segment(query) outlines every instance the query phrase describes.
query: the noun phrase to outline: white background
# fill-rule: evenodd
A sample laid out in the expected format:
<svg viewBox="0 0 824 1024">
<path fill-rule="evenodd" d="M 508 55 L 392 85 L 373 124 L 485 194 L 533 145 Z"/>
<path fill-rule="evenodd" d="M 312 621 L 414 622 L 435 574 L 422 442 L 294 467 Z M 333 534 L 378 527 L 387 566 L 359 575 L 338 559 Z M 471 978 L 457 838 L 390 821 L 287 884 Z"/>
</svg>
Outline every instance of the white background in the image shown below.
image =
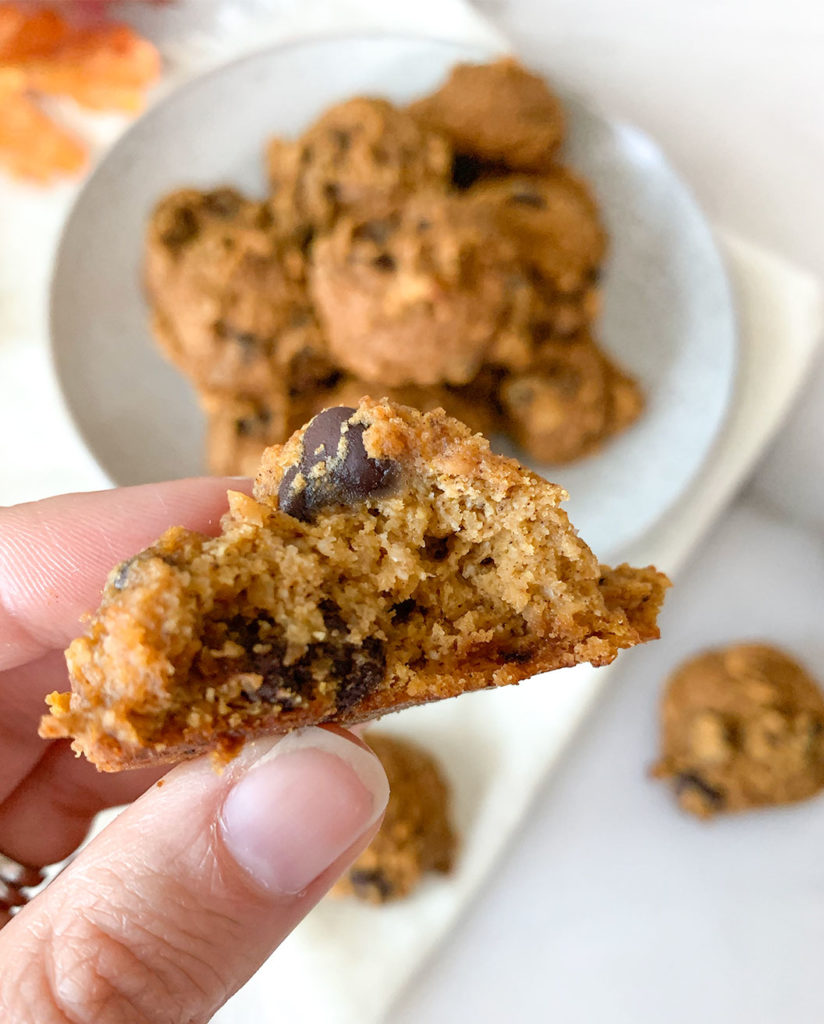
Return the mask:
<svg viewBox="0 0 824 1024">
<path fill-rule="evenodd" d="M 663 674 L 685 653 L 708 644 L 753 636 L 785 643 L 824 678 L 824 453 L 824 369 L 820 360 L 800 403 L 742 497 L 719 524 L 673 592 L 663 622 L 666 640 L 626 656 L 622 673 L 537 801 L 532 814 L 482 897 L 391 1015 L 392 1024 L 513 1021 L 741 1024 L 810 1024 L 824 1020 L 824 797 L 804 805 L 702 825 L 677 813 L 662 788 L 644 778 L 655 751 L 655 710 Z M 654 136 L 693 187 L 710 217 L 824 275 L 824 7 L 813 0 L 622 0 L 510 0 L 478 4 L 507 32 L 526 61 L 562 79 Z"/>
</svg>

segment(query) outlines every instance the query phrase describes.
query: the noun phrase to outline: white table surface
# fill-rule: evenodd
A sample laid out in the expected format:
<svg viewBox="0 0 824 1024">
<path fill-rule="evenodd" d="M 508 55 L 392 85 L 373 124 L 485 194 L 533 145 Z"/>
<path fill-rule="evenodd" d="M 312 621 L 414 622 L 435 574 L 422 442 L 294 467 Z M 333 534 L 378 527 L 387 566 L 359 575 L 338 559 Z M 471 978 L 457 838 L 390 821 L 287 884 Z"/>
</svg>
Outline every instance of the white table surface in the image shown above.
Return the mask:
<svg viewBox="0 0 824 1024">
<path fill-rule="evenodd" d="M 483 896 L 390 1015 L 393 1023 L 544 1021 L 565 1024 L 693 1024 L 810 1024 L 824 1020 L 824 986 L 820 966 L 824 943 L 824 797 L 806 804 L 704 825 L 680 815 L 661 786 L 644 778 L 655 751 L 655 712 L 662 678 L 681 656 L 702 646 L 758 636 L 785 644 L 824 676 L 824 368 L 820 360 L 798 405 L 742 495 L 718 525 L 669 599 L 663 623 L 665 640 L 628 655 L 614 690 L 603 700 L 537 801 L 529 820 Z M 556 74 L 656 137 L 714 219 L 798 262 L 824 278 L 824 8 L 814 0 L 621 0 L 488 0 L 477 5 L 501 24 L 527 62 Z"/>
</svg>

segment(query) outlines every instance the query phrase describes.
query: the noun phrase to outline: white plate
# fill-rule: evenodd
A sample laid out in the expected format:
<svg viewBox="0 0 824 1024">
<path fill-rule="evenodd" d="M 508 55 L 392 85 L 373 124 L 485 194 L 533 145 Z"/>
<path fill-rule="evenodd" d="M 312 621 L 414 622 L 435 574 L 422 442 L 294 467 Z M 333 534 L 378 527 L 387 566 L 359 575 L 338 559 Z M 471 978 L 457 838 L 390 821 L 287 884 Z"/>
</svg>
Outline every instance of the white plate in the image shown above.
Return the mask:
<svg viewBox="0 0 824 1024">
<path fill-rule="evenodd" d="M 145 220 L 156 199 L 176 186 L 233 183 L 252 193 L 264 194 L 262 146 L 272 133 L 296 134 L 327 105 L 357 93 L 372 93 L 402 102 L 435 87 L 455 61 L 489 56 L 459 45 L 404 36 L 341 37 L 297 43 L 253 54 L 199 78 L 158 104 L 123 136 L 91 176 L 69 216 L 57 254 L 51 290 L 51 335 L 58 375 L 77 426 L 96 459 L 115 484 L 129 484 L 202 473 L 203 421 L 188 383 L 158 353 L 149 334 L 140 269 Z M 567 158 L 595 187 L 611 239 L 600 335 L 606 348 L 641 381 L 649 402 L 640 422 L 597 455 L 572 466 L 541 471 L 570 490 L 569 512 L 582 535 L 602 557 L 610 556 L 654 524 L 687 488 L 717 437 L 731 396 L 735 361 L 735 326 L 729 287 L 711 233 L 694 200 L 655 145 L 638 130 L 596 114 L 575 98 L 567 97 L 570 127 Z"/>
</svg>

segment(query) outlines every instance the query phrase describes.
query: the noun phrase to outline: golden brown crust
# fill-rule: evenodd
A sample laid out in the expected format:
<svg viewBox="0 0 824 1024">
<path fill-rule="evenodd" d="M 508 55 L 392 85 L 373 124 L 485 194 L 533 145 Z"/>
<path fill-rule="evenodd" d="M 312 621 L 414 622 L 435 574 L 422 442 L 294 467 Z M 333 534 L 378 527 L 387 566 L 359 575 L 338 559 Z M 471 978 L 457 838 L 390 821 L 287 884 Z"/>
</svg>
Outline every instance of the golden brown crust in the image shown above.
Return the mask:
<svg viewBox="0 0 824 1024">
<path fill-rule="evenodd" d="M 655 619 L 668 580 L 654 569 L 603 569 L 573 530 L 559 504 L 565 492 L 510 460 L 490 453 L 488 442 L 439 410 L 426 414 L 387 402 L 364 400 L 353 413 L 327 414 L 310 424 L 314 433 L 334 420 L 337 456 L 303 445 L 306 428 L 264 454 L 253 497 L 233 493 L 221 536 L 210 539 L 177 527 L 110 575 L 99 611 L 67 653 L 73 693 L 51 696 L 52 717 L 43 721 L 45 734 L 74 736 L 76 748 L 107 770 L 188 756 L 204 749 L 231 750 L 240 737 L 330 721 L 347 724 L 474 689 L 511 684 L 543 671 L 582 662 L 608 664 L 621 649 L 657 636 Z M 383 467 L 376 484 L 342 484 L 346 462 L 358 437 L 362 446 L 360 468 Z"/>
</svg>

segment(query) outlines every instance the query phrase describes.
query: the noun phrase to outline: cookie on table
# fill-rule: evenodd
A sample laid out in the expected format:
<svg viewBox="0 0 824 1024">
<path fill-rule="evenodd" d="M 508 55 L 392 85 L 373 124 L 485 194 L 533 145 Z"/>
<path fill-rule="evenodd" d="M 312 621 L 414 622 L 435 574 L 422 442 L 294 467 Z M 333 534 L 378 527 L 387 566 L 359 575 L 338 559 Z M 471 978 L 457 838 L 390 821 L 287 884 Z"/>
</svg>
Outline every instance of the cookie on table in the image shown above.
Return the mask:
<svg viewBox="0 0 824 1024">
<path fill-rule="evenodd" d="M 390 385 L 465 385 L 478 374 L 508 308 L 510 280 L 519 276 L 513 243 L 497 234 L 490 220 L 463 197 L 431 192 L 416 194 L 389 215 L 342 218 L 330 234 L 315 241 L 310 270 L 310 286 L 333 359 L 354 376 Z"/>
<path fill-rule="evenodd" d="M 172 193 L 159 203 L 150 219 L 146 248 L 145 278 L 155 336 L 167 356 L 199 387 L 212 391 L 265 395 L 281 386 L 292 387 L 292 377 L 322 380 L 331 370 L 306 288 L 304 258 L 299 249 L 285 241 L 266 204 L 251 201 L 232 189 L 205 191 L 186 189 Z"/>
<path fill-rule="evenodd" d="M 571 462 L 594 452 L 610 437 L 629 426 L 642 412 L 643 400 L 637 384 L 614 365 L 586 334 L 571 341 L 547 343 L 542 346 L 540 356 L 527 371 L 507 375 L 500 384 L 499 399 L 506 427 L 518 444 L 538 461 L 559 464 Z"/>
<path fill-rule="evenodd" d="M 681 808 L 705 819 L 719 813 L 794 802 L 811 797 L 824 787 L 824 696 L 815 681 L 797 661 L 776 647 L 756 643 L 740 644 L 700 654 L 681 665 L 668 682 L 661 705 L 661 755 L 653 770 L 655 776 L 670 782 Z"/>
<path fill-rule="evenodd" d="M 552 167 L 564 136 L 565 124 L 561 103 L 540 77 L 528 71 L 514 58 L 508 57 L 488 64 L 458 64 L 440 89 L 410 105 L 409 110 L 422 124 L 441 131 L 449 138 L 458 154 L 474 157 L 481 161 L 526 171 L 543 171 Z"/>
<path fill-rule="evenodd" d="M 416 744 L 383 734 L 368 733 L 365 739 L 382 763 L 389 781 L 390 796 L 381 827 L 370 844 L 332 889 L 332 894 L 339 897 L 350 896 L 378 905 L 408 897 L 428 872 L 447 874 L 453 869 L 457 842 L 450 818 L 448 786 L 435 758 Z"/>
<path fill-rule="evenodd" d="M 423 188 L 447 184 L 452 158 L 451 147 L 441 133 L 424 127 L 406 111 L 380 98 L 357 97 L 331 107 L 296 141 L 273 138 L 267 147 L 266 160 L 273 207 L 279 217 L 291 223 L 295 233 L 307 239 L 316 233 L 328 229 L 341 213 L 365 206 L 394 205 L 406 195 Z"/>
<path fill-rule="evenodd" d="M 217 538 L 173 527 L 152 546 L 111 571 L 99 608 L 66 653 L 72 692 L 50 694 L 41 735 L 72 738 L 74 748 L 105 770 L 171 761 L 209 750 L 226 760 L 246 737 L 326 722 L 347 724 L 472 690 L 507 685 L 548 670 L 583 662 L 607 664 L 623 649 L 658 636 L 656 617 L 669 581 L 653 568 L 602 567 L 558 506 L 566 493 L 509 459 L 491 453 L 487 440 L 439 411 L 425 414 L 388 402 L 363 401 L 357 408 L 326 409 L 286 443 L 265 450 L 252 497 L 233 492 Z"/>
</svg>

